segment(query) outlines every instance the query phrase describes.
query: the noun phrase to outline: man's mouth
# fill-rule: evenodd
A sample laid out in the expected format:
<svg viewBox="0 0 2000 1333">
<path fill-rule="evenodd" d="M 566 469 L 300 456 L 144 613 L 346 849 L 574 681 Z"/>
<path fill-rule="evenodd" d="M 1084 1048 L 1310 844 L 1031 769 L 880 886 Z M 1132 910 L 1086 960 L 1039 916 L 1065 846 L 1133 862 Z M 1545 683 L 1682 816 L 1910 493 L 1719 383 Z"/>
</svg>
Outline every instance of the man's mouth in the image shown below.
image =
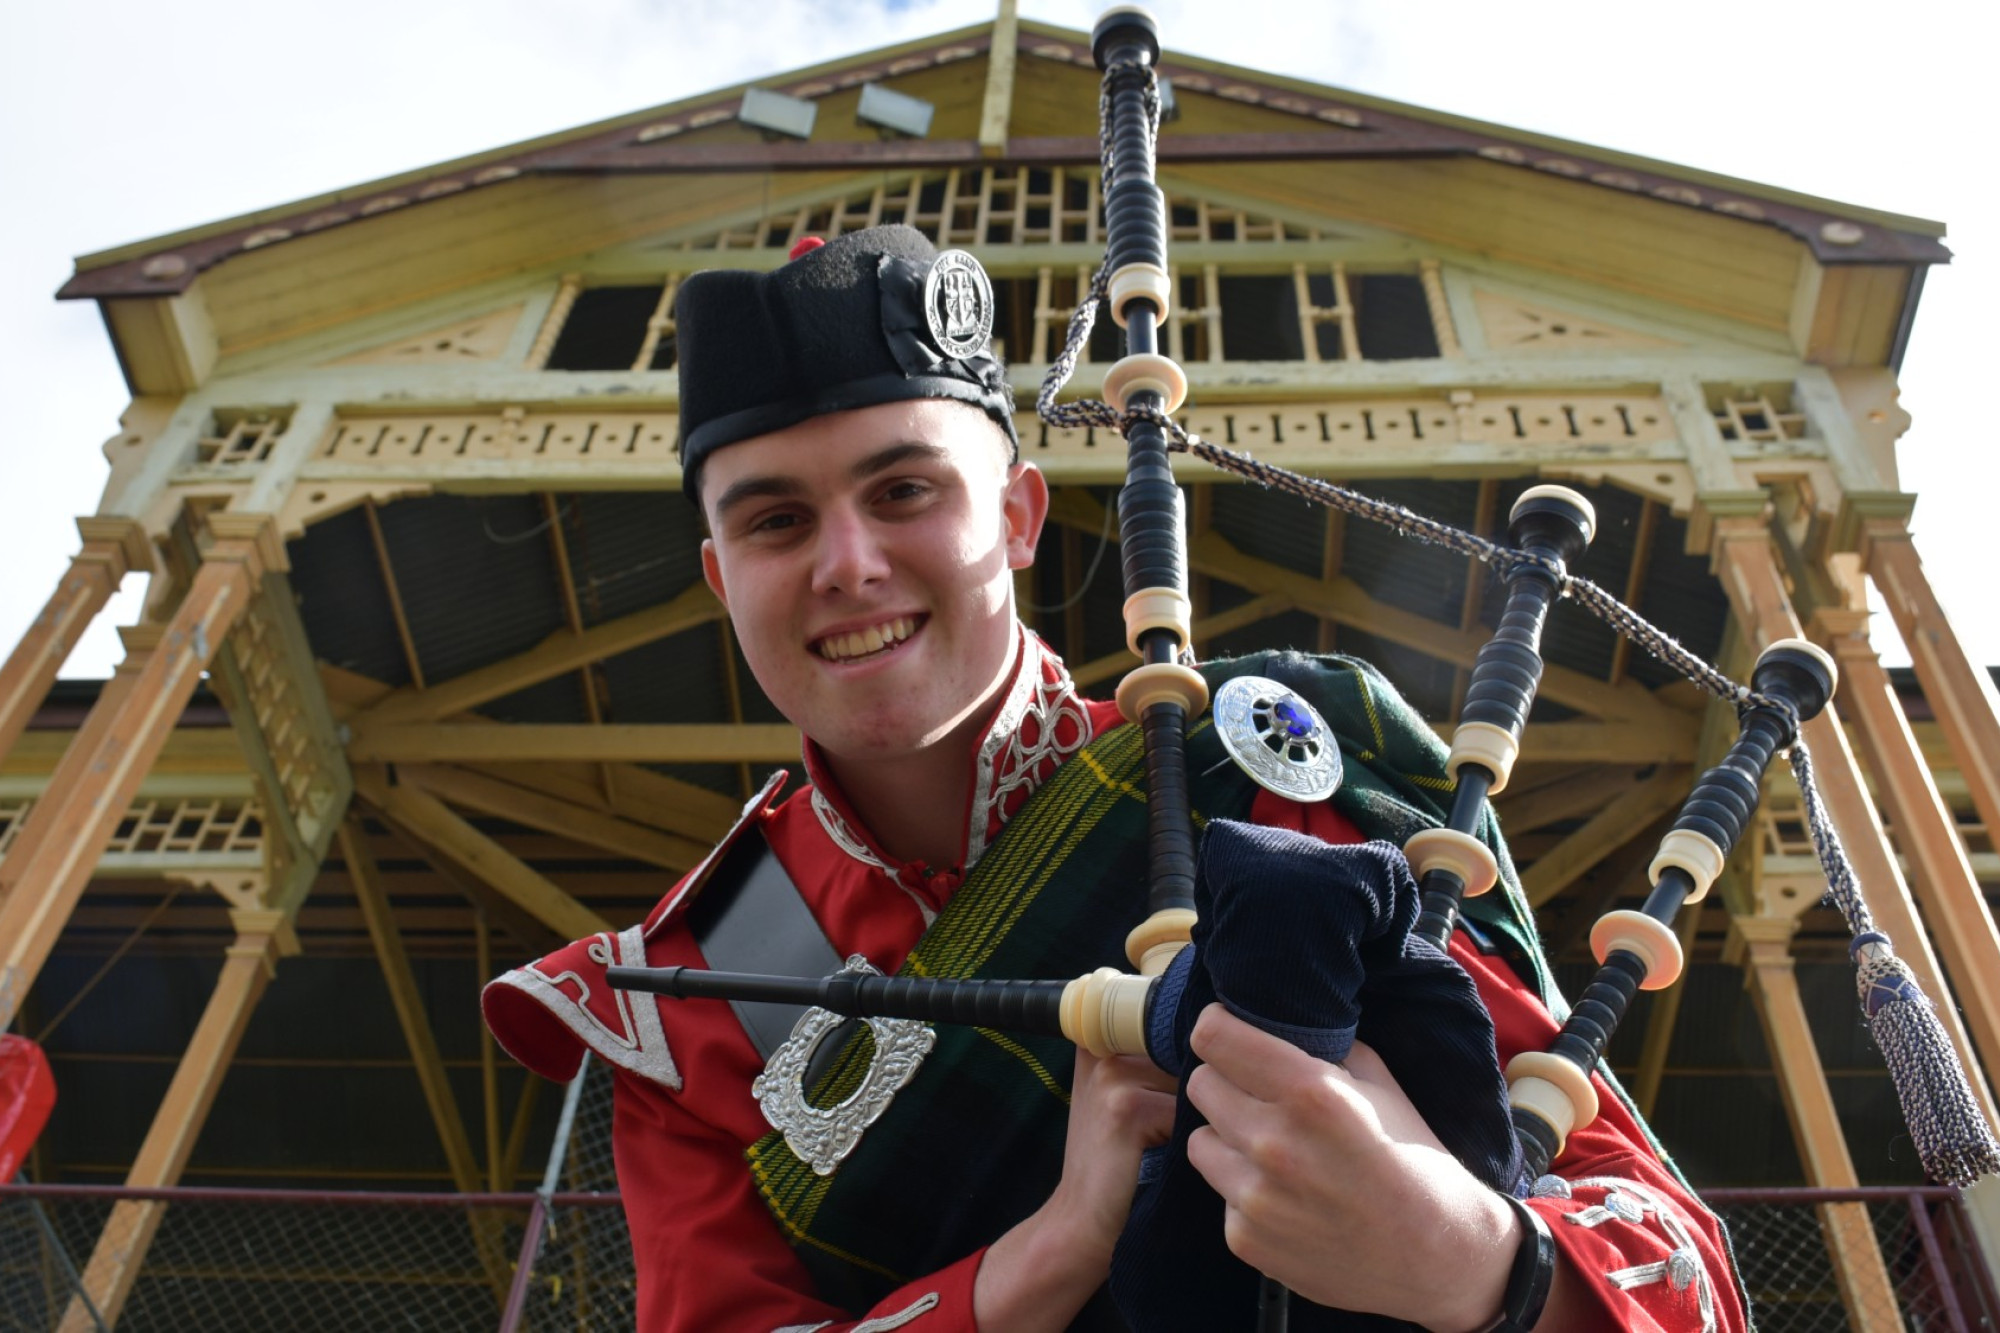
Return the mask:
<svg viewBox="0 0 2000 1333">
<path fill-rule="evenodd" d="M 861 630 L 830 635 L 812 644 L 814 651 L 825 660 L 842 663 L 855 661 L 891 651 L 900 643 L 910 638 L 921 625 L 921 618 L 900 617 Z"/>
</svg>

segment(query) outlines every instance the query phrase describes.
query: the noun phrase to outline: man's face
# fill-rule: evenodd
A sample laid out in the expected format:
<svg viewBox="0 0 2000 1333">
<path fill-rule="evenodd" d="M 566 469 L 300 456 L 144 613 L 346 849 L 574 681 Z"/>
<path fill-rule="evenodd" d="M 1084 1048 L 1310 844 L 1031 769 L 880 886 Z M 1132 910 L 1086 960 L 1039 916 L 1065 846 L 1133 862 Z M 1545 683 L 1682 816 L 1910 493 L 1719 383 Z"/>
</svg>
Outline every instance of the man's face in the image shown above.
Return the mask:
<svg viewBox="0 0 2000 1333">
<path fill-rule="evenodd" d="M 1047 505 L 1046 483 L 1030 464 L 1007 465 L 1003 442 L 985 414 L 962 404 L 921 399 L 830 415 L 720 449 L 702 466 L 703 507 L 713 535 L 702 547 L 706 581 L 728 608 L 745 658 L 773 703 L 833 757 L 866 761 L 919 751 L 980 720 L 1011 664 L 1015 645 L 1011 571 L 1031 563 Z"/>
</svg>

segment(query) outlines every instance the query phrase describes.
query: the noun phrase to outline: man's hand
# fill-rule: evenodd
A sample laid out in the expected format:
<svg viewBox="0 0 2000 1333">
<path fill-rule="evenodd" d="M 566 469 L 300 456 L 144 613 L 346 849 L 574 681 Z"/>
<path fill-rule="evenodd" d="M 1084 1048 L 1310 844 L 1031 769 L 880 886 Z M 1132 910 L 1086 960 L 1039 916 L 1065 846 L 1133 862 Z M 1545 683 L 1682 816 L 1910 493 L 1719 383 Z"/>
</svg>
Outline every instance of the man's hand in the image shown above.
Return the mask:
<svg viewBox="0 0 2000 1333">
<path fill-rule="evenodd" d="M 975 1286 L 974 1312 L 981 1329 L 1062 1330 L 1107 1277 L 1113 1248 L 1131 1210 L 1142 1150 L 1168 1142 L 1175 1112 L 1175 1081 L 1141 1057 L 1097 1058 L 1078 1048 L 1061 1181 L 1043 1207 L 992 1244 L 982 1262 Z"/>
<path fill-rule="evenodd" d="M 1374 1052 L 1358 1042 L 1343 1067 L 1319 1060 L 1211 1004 L 1193 1030 L 1193 1052 L 1205 1063 L 1188 1078 L 1188 1097 L 1210 1122 L 1189 1139 L 1188 1159 L 1226 1201 L 1225 1237 L 1233 1254 L 1319 1304 L 1407 1319 L 1443 1333 L 1482 1328 L 1497 1315 L 1522 1228 L 1509 1207 L 1443 1148 Z"/>
</svg>

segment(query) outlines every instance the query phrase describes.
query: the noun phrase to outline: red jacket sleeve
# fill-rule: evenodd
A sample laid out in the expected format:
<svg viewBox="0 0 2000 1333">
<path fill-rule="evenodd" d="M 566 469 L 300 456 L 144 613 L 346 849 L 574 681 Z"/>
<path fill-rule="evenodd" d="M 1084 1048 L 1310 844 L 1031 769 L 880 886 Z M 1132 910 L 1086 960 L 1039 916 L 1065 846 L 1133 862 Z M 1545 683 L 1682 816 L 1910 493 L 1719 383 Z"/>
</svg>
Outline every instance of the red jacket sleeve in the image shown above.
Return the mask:
<svg viewBox="0 0 2000 1333">
<path fill-rule="evenodd" d="M 1573 1133 L 1529 1204 L 1547 1219 L 1562 1256 L 1597 1308 L 1596 1327 L 1630 1330 L 1718 1330 L 1728 1333 L 1749 1328 L 1722 1225 L 1663 1164 L 1631 1111 L 1598 1074 L 1591 1075 L 1602 1107 L 1596 1122 Z M 1559 1027 L 1544 1006 L 1501 957 L 1482 955 L 1460 931 L 1450 941 L 1451 956 L 1469 971 L 1493 1020 L 1501 1066 L 1523 1050 L 1547 1050 Z M 1325 803 L 1307 807 L 1262 795 L 1252 815 L 1259 823 L 1299 830 L 1336 844 L 1361 840 L 1354 826 Z"/>
<path fill-rule="evenodd" d="M 976 1333 L 972 1294 L 983 1250 L 892 1292 L 857 1321 L 814 1297 L 807 1272 L 778 1231 L 744 1164 L 741 1145 L 688 1113 L 664 1089 L 618 1071 L 614 1104 L 614 1153 L 638 1280 L 638 1328 L 646 1333 L 726 1329 L 762 1333 L 770 1330 L 869 1333 L 913 1325 L 929 1333 Z"/>
</svg>

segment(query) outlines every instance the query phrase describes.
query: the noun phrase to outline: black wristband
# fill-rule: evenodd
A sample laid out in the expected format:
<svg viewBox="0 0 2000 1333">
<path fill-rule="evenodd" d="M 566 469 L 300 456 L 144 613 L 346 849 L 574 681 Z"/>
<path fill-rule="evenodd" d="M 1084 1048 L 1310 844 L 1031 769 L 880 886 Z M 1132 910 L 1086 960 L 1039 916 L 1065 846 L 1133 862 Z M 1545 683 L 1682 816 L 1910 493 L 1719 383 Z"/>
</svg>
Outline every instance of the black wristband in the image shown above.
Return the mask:
<svg viewBox="0 0 2000 1333">
<path fill-rule="evenodd" d="M 1503 1198 L 1521 1220 L 1526 1232 L 1514 1260 L 1503 1296 L 1501 1313 L 1495 1321 L 1484 1328 L 1480 1333 L 1528 1333 L 1538 1322 L 1552 1286 L 1557 1256 L 1554 1238 L 1545 1220 L 1523 1201 L 1504 1193 Z"/>
</svg>

